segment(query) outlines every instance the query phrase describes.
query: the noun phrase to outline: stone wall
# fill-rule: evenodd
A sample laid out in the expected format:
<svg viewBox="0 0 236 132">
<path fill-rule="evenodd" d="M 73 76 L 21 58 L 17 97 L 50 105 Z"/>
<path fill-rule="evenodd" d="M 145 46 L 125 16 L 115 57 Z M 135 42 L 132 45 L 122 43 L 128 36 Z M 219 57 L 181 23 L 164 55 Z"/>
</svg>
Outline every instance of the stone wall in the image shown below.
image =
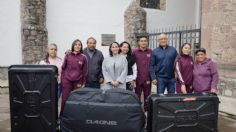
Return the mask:
<svg viewBox="0 0 236 132">
<path fill-rule="evenodd" d="M 236 98 L 236 1 L 228 0 L 202 0 L 202 39 L 201 46 L 207 48 L 207 55 L 213 59 L 217 63 L 220 74 L 221 83 L 220 84 L 220 94 Z"/>
<path fill-rule="evenodd" d="M 0 66 L 0 89 L 3 88 L 7 88 L 8 86 L 8 67 L 4 66 Z"/>
<path fill-rule="evenodd" d="M 46 49 L 48 41 L 48 35 L 46 27 L 46 0 L 21 0 L 21 25 L 22 47 L 22 55 L 23 63 L 26 64 L 33 64 L 42 59 L 44 53 Z"/>
<path fill-rule="evenodd" d="M 139 2 L 141 1 L 137 0 L 133 0 L 126 10 L 124 14 L 124 27 L 125 37 L 124 35 L 125 41 L 126 41 L 130 43 L 132 47 L 136 47 L 137 45 L 136 33 L 145 33 L 146 31 L 146 11 L 142 8 L 140 7 Z"/>
<path fill-rule="evenodd" d="M 219 93 L 220 95 L 234 98 L 235 98 L 236 101 L 236 72 L 235 74 L 236 70 L 236 65 L 232 64 L 233 65 L 225 66 L 228 64 L 224 65 L 218 64 L 218 67 L 220 75 Z"/>
<path fill-rule="evenodd" d="M 202 32 L 201 36 L 202 40 L 201 42 L 201 46 L 207 48 L 207 56 L 213 59 L 217 64 L 219 70 L 220 76 L 220 82 L 219 86 L 220 90 L 221 105 L 220 110 L 224 111 L 228 113 L 236 115 L 236 105 L 231 105 L 236 102 L 236 0 L 202 0 L 202 4 L 201 31 Z"/>
</svg>

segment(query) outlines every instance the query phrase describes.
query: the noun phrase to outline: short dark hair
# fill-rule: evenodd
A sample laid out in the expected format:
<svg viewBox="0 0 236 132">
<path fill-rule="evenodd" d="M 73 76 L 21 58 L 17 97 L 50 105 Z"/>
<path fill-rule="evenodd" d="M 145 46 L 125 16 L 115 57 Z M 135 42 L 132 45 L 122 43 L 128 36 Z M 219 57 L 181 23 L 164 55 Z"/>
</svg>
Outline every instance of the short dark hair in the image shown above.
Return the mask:
<svg viewBox="0 0 236 132">
<path fill-rule="evenodd" d="M 196 50 L 195 53 L 196 54 L 199 52 L 204 52 L 202 53 L 206 54 L 206 49 L 204 48 L 200 48 Z"/>
<path fill-rule="evenodd" d="M 117 44 L 118 46 L 119 47 L 120 47 L 118 42 L 112 42 L 109 47 L 109 55 L 112 56 L 113 56 L 111 49 L 112 45 L 113 44 Z M 119 48 L 119 52 L 120 54 L 120 50 Z"/>
<path fill-rule="evenodd" d="M 148 36 L 146 35 L 139 35 L 141 36 L 137 36 L 137 42 L 139 42 L 141 38 L 146 38 L 148 41 Z"/>
<path fill-rule="evenodd" d="M 88 41 L 91 39 L 95 41 L 95 45 L 97 43 L 96 39 L 94 37 L 90 37 L 87 39 L 87 43 L 88 45 Z"/>
<path fill-rule="evenodd" d="M 83 53 L 83 46 L 81 40 L 77 39 L 75 40 L 74 40 L 71 47 L 71 51 L 73 52 L 74 51 L 74 47 L 78 41 L 79 43 L 80 41 L 81 46 L 80 53 Z"/>
<path fill-rule="evenodd" d="M 130 56 L 131 56 L 132 51 L 131 46 L 127 41 L 123 41 L 120 45 L 120 48 L 125 44 L 129 45 L 128 46 L 129 51 L 128 51 L 127 55 Z"/>
</svg>

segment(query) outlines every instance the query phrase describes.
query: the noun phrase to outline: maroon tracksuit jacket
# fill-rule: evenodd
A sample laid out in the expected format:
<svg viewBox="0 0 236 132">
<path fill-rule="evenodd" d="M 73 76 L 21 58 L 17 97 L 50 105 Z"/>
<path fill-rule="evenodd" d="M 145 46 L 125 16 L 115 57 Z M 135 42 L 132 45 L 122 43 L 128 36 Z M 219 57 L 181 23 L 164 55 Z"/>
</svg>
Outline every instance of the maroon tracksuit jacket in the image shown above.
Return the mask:
<svg viewBox="0 0 236 132">
<path fill-rule="evenodd" d="M 136 85 L 135 92 L 139 97 L 140 99 L 142 91 L 144 92 L 144 110 L 147 111 L 147 97 L 150 95 L 151 91 L 151 84 L 149 68 L 150 66 L 150 61 L 152 50 L 148 48 L 144 50 L 142 50 L 139 48 L 133 51 L 132 55 L 137 65 L 137 74 Z"/>
<path fill-rule="evenodd" d="M 175 65 L 175 71 L 177 76 L 175 77 L 177 77 L 176 84 L 176 92 L 178 93 L 182 93 L 181 90 L 181 86 L 183 83 L 186 87 L 186 91 L 189 93 L 193 92 L 192 91 L 193 74 L 193 58 L 191 56 L 187 55 L 182 55 L 178 57 L 177 58 Z"/>
<path fill-rule="evenodd" d="M 72 53 L 65 56 L 64 61 L 62 67 L 61 83 L 62 87 L 62 103 L 61 110 L 63 110 L 64 105 L 71 91 L 72 91 L 77 88 L 79 88 L 83 85 L 85 85 L 87 75 L 88 71 L 88 64 L 86 56 L 84 54 L 80 53 L 76 54 Z"/>
</svg>

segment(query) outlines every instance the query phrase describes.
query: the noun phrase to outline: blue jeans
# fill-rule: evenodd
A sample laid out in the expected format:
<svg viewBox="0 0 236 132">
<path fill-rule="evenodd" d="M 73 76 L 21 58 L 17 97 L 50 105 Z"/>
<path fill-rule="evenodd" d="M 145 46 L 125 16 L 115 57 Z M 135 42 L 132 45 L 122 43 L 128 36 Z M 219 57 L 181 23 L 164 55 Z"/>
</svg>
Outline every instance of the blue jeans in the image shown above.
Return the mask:
<svg viewBox="0 0 236 132">
<path fill-rule="evenodd" d="M 86 83 L 85 87 L 94 88 L 100 89 L 100 85 L 99 81 L 94 81 L 92 82 Z"/>
<path fill-rule="evenodd" d="M 174 78 L 170 79 L 168 78 L 164 78 L 158 77 L 157 79 L 158 83 L 157 88 L 157 93 L 159 94 L 163 94 L 165 90 L 166 87 L 168 92 L 169 93 L 175 93 L 175 79 Z"/>
</svg>

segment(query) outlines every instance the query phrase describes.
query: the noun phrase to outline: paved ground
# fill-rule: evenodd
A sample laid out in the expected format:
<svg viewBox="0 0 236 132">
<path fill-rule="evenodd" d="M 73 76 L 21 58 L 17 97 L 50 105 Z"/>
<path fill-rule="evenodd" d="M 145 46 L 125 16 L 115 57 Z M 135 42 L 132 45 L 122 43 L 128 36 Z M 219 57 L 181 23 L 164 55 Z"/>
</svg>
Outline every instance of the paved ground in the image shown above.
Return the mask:
<svg viewBox="0 0 236 132">
<path fill-rule="evenodd" d="M 0 92 L 0 132 L 10 132 L 10 119 L 9 121 L 10 116 L 9 111 L 10 111 L 9 106 L 9 95 L 7 94 L 1 94 Z"/>
<path fill-rule="evenodd" d="M 0 132 L 10 132 L 10 121 L 9 117 L 10 119 L 9 108 L 9 99 L 8 94 L 1 94 L 0 92 Z M 236 120 L 228 117 L 228 116 L 224 114 L 220 114 L 219 118 L 219 122 L 218 126 L 219 128 L 219 132 L 236 132 Z"/>
</svg>

